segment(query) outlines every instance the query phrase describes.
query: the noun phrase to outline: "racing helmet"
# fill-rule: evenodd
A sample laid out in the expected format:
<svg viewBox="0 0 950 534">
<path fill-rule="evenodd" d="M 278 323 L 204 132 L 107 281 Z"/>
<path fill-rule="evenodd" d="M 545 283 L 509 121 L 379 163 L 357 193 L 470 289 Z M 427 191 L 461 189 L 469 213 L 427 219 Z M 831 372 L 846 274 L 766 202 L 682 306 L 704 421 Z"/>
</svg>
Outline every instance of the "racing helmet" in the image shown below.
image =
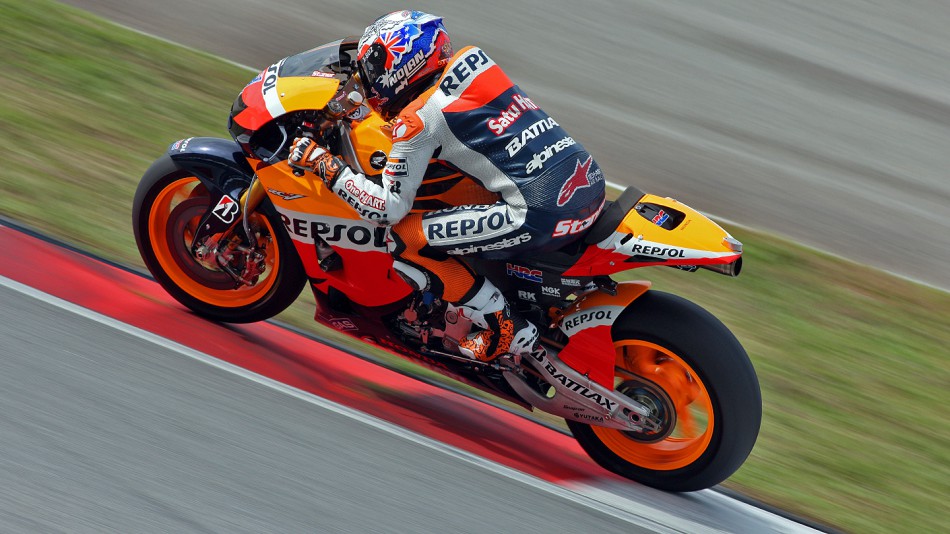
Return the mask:
<svg viewBox="0 0 950 534">
<path fill-rule="evenodd" d="M 378 19 L 366 29 L 358 44 L 357 62 L 368 105 L 388 120 L 397 114 L 412 100 L 428 87 L 435 76 L 441 73 L 453 54 L 450 40 L 440 17 L 418 11 L 405 10 L 390 13 Z"/>
</svg>

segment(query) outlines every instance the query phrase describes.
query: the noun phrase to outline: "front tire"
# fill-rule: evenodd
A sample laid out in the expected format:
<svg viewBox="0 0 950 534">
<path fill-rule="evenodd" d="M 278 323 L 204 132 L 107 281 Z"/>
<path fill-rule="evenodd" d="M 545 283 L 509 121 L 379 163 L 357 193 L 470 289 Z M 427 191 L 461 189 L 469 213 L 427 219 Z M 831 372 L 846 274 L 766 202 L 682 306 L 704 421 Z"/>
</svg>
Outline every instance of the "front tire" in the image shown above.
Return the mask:
<svg viewBox="0 0 950 534">
<path fill-rule="evenodd" d="M 263 252 L 265 268 L 254 285 L 238 285 L 233 278 L 221 269 L 210 267 L 196 260 L 190 249 L 198 225 L 210 206 L 211 196 L 198 178 L 178 168 L 171 159 L 166 157 L 155 162 L 146 172 L 138 186 L 133 204 L 133 223 L 136 242 L 146 266 L 158 282 L 172 297 L 201 316 L 214 320 L 235 323 L 254 322 L 267 319 L 286 309 L 299 295 L 306 281 L 305 272 L 291 240 L 281 228 L 281 224 L 267 200 L 249 218 L 249 223 L 258 229 L 256 243 L 243 245 L 259 247 Z"/>
<path fill-rule="evenodd" d="M 667 428 L 653 434 L 629 432 L 567 421 L 575 438 L 593 459 L 608 470 L 649 486 L 668 491 L 685 492 L 708 488 L 728 478 L 742 465 L 754 446 L 761 422 L 761 394 L 753 366 L 736 338 L 716 317 L 692 302 L 668 293 L 649 291 L 626 308 L 611 330 L 616 353 L 615 387 L 651 407 Z"/>
</svg>

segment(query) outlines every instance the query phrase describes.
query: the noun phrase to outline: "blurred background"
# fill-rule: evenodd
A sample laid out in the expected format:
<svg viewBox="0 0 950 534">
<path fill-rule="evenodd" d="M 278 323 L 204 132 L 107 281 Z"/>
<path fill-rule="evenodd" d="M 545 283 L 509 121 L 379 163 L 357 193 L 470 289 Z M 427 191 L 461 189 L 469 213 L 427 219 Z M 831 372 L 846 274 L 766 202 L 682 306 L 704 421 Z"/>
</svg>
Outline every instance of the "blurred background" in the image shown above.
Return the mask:
<svg viewBox="0 0 950 534">
<path fill-rule="evenodd" d="M 724 218 L 779 233 L 808 245 L 950 289 L 950 150 L 945 149 L 950 135 L 950 38 L 946 33 L 950 4 L 921 0 L 905 2 L 778 0 L 591 1 L 580 4 L 564 0 L 492 1 L 484 2 L 420 1 L 411 7 L 443 15 L 455 43 L 480 45 L 594 154 L 613 182 L 638 184 L 644 190 L 673 197 Z M 71 4 L 96 11 L 114 20 L 260 69 L 287 55 L 344 35 L 361 34 L 369 19 L 407 5 L 395 2 L 231 1 L 69 0 Z"/>
<path fill-rule="evenodd" d="M 950 400 L 947 348 L 950 344 L 950 150 L 945 149 L 950 132 L 950 4 L 921 0 L 900 2 L 789 0 L 674 0 L 471 2 L 341 2 L 226 0 L 68 0 L 70 4 L 129 27 L 257 69 L 293 53 L 361 30 L 381 13 L 409 7 L 443 15 L 455 45 L 481 45 L 523 89 L 594 155 L 611 181 L 674 197 L 716 217 L 747 246 L 745 271 L 734 281 L 709 273 L 688 274 L 653 268 L 633 274 L 702 303 L 734 330 L 752 357 L 761 378 L 766 412 L 762 434 L 750 460 L 729 486 L 774 505 L 857 532 L 937 531 L 950 520 L 942 497 L 950 493 L 950 427 L 945 412 Z M 140 266 L 128 226 L 131 194 L 142 171 L 170 142 L 194 135 L 226 136 L 225 123 L 232 99 L 254 72 L 118 29 L 52 2 L 0 0 L 5 78 L 1 139 L 10 147 L 0 212 L 122 264 Z M 313 312 L 303 305 L 284 319 L 304 326 Z M 62 152 L 47 154 L 48 139 L 64 139 Z"/>
</svg>

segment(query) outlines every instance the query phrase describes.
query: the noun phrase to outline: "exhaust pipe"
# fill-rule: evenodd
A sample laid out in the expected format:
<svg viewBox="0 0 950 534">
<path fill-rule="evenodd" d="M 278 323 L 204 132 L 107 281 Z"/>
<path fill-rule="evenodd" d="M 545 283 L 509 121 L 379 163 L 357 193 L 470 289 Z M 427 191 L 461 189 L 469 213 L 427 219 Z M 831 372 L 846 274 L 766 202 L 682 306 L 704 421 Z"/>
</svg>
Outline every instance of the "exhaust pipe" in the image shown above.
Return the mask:
<svg viewBox="0 0 950 534">
<path fill-rule="evenodd" d="M 732 277 L 738 276 L 741 270 L 742 262 L 741 256 L 733 262 L 726 264 L 699 265 L 698 267 Z"/>
</svg>

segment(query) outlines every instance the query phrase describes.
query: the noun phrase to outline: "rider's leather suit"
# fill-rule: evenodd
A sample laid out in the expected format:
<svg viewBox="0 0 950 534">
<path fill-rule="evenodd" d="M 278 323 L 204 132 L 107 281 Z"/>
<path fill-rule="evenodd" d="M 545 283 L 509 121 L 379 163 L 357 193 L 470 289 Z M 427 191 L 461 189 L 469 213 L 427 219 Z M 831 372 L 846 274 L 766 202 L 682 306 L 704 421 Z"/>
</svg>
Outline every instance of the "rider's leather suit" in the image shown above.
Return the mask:
<svg viewBox="0 0 950 534">
<path fill-rule="evenodd" d="M 331 186 L 337 194 L 346 198 L 366 220 L 392 226 L 395 268 L 416 286 L 431 291 L 451 302 L 469 301 L 480 289 L 468 267 L 453 256 L 471 255 L 504 260 L 557 249 L 578 238 L 581 231 L 592 223 L 604 205 L 605 176 L 591 155 L 505 75 L 492 59 L 477 47 L 466 47 L 453 56 L 437 83 L 409 104 L 392 124 L 393 144 L 380 184 L 345 167 Z M 439 195 L 440 183 L 446 186 L 464 177 L 475 182 L 463 195 Z M 424 196 L 429 205 L 419 205 Z"/>
</svg>

